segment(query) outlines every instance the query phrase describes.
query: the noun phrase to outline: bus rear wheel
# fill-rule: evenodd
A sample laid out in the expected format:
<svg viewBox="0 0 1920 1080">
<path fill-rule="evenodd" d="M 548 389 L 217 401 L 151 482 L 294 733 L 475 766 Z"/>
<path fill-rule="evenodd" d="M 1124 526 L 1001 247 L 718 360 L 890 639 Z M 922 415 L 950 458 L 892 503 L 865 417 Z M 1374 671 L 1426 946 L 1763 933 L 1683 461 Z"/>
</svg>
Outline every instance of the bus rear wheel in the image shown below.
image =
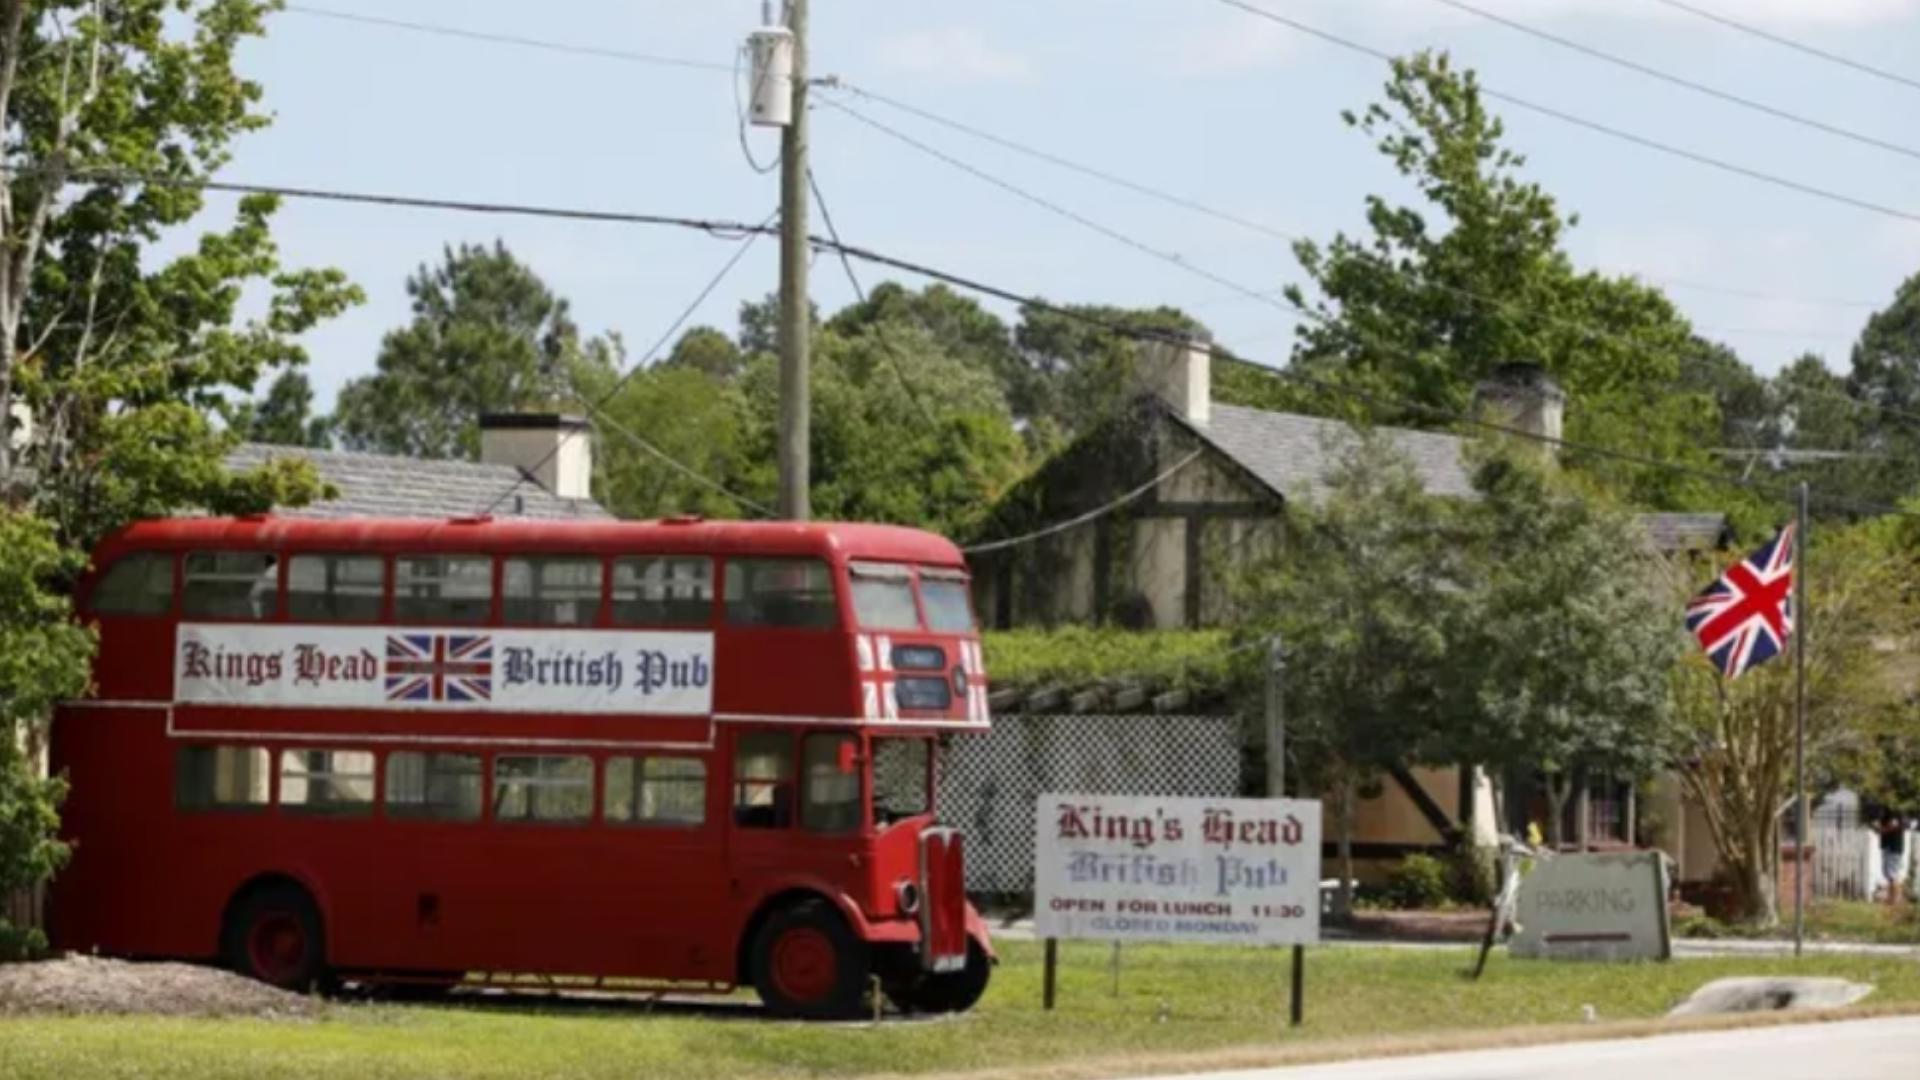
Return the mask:
<svg viewBox="0 0 1920 1080">
<path fill-rule="evenodd" d="M 302 991 L 324 988 L 326 978 L 324 933 L 319 913 L 310 896 L 296 885 L 270 885 L 247 893 L 231 908 L 223 934 L 223 959 L 229 968 L 255 980 L 285 989 Z"/>
<path fill-rule="evenodd" d="M 849 1019 L 861 1016 L 865 1002 L 870 961 L 867 947 L 825 902 L 809 901 L 773 912 L 756 935 L 752 956 L 752 972 L 755 989 L 768 1010 L 778 1016 L 811 1019 Z"/>
<path fill-rule="evenodd" d="M 927 1014 L 961 1013 L 971 1009 L 984 994 L 991 976 L 991 961 L 979 943 L 970 941 L 965 967 L 957 972 L 924 974 L 912 981 L 888 987 L 887 996 L 903 1012 Z"/>
</svg>

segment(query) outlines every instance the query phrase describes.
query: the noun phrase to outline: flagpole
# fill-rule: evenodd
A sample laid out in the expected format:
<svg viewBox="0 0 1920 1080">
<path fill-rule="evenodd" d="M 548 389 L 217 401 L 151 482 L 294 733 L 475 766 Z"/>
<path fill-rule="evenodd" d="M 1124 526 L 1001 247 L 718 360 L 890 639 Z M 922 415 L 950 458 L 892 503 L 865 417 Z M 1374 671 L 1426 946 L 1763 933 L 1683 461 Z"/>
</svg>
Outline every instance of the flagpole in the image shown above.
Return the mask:
<svg viewBox="0 0 1920 1080">
<path fill-rule="evenodd" d="M 1794 951 L 1796 958 L 1802 955 L 1804 943 L 1806 879 L 1806 846 L 1810 832 L 1809 811 L 1805 772 L 1806 726 L 1806 667 L 1808 632 L 1811 620 L 1806 601 L 1808 581 L 1805 571 L 1805 556 L 1808 544 L 1808 484 L 1804 480 L 1797 487 L 1796 536 L 1794 549 L 1793 608 L 1793 625 L 1796 684 L 1795 778 L 1797 813 L 1794 909 Z"/>
</svg>

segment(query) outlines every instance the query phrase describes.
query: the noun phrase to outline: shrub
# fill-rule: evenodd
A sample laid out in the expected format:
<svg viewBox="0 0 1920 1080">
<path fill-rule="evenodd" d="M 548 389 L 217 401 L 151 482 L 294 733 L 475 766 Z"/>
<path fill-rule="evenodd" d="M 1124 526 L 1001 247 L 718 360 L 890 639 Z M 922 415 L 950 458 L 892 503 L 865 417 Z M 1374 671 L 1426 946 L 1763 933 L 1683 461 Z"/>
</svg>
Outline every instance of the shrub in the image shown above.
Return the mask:
<svg viewBox="0 0 1920 1080">
<path fill-rule="evenodd" d="M 1384 892 L 1389 905 L 1398 909 L 1428 909 L 1444 906 L 1450 898 L 1450 872 L 1446 864 L 1434 857 L 1422 854 L 1411 854 L 1404 857 L 1388 876 Z"/>
<path fill-rule="evenodd" d="M 1450 855 L 1451 895 L 1454 900 L 1464 905 L 1475 907 L 1490 907 L 1497 890 L 1497 870 L 1495 849 L 1463 841 Z"/>
<path fill-rule="evenodd" d="M 39 930 L 15 928 L 7 919 L 0 918 L 0 964 L 38 959 L 45 954 L 47 941 Z"/>
</svg>

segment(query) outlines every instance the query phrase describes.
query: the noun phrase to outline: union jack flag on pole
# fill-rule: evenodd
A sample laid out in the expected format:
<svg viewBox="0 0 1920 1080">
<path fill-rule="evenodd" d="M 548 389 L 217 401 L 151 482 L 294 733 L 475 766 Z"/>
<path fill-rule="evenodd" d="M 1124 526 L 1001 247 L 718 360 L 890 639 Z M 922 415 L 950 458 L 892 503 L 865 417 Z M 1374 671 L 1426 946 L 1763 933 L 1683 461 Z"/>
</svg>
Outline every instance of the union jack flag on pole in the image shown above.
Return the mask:
<svg viewBox="0 0 1920 1080">
<path fill-rule="evenodd" d="M 1686 623 L 1710 658 L 1729 681 L 1783 652 L 1794 628 L 1793 579 L 1795 568 L 1795 527 L 1788 524 L 1771 541 L 1731 568 L 1687 604 Z"/>
</svg>

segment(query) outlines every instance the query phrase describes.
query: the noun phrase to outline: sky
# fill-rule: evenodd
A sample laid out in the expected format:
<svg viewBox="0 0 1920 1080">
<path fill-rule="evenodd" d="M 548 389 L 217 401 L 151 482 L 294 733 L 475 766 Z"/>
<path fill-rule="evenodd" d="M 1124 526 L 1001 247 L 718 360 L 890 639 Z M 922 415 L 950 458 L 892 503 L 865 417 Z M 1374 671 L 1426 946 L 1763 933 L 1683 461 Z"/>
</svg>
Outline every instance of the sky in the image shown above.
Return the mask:
<svg viewBox="0 0 1920 1080">
<path fill-rule="evenodd" d="M 241 140 L 220 179 L 442 198 L 761 221 L 778 205 L 777 177 L 755 172 L 742 149 L 733 74 L 547 51 L 326 18 L 336 11 L 727 65 L 760 18 L 760 0 L 298 0 L 240 55 L 242 71 L 263 83 L 273 126 Z M 1362 231 L 1364 196 L 1408 194 L 1389 163 L 1339 115 L 1378 99 L 1385 66 L 1212 0 L 813 0 L 813 71 L 1296 236 Z M 1222 345 L 1272 364 L 1286 361 L 1296 319 L 1248 295 L 1301 280 L 1287 241 L 1144 197 L 845 94 L 836 98 L 899 132 L 1178 261 L 1159 258 L 1031 203 L 828 107 L 814 112 L 813 168 L 844 240 L 1060 302 L 1182 306 L 1209 325 Z M 1767 373 L 1811 350 L 1839 371 L 1863 323 L 1920 264 L 1920 222 L 1844 205 L 1690 163 L 1495 102 L 1527 170 L 1580 219 L 1567 241 L 1577 265 L 1637 275 L 1663 287 L 1704 335 L 1725 342 Z M 290 201 L 274 227 L 288 266 L 339 266 L 368 293 L 368 302 L 307 335 L 321 408 L 347 379 L 372 372 L 382 336 L 409 320 L 405 278 L 452 243 L 503 241 L 568 301 L 587 332 L 619 331 L 639 362 L 733 253 L 733 241 L 678 230 Z M 1493 89 L 1716 158 L 1920 216 L 1920 159 L 1809 130 L 1622 70 L 1428 0 L 1248 0 L 1390 53 L 1444 47 Z M 1646 0 L 1473 0 L 1478 6 L 1605 51 L 1893 143 L 1919 147 L 1920 91 L 1800 54 Z M 1690 0 L 1784 36 L 1920 79 L 1920 0 Z M 776 246 L 760 241 L 695 313 L 693 321 L 733 330 L 739 305 L 776 288 Z M 853 298 L 838 262 L 816 260 L 812 295 L 829 313 Z M 763 164 L 775 156 L 777 135 L 751 130 L 747 144 Z M 231 197 L 210 196 L 209 217 L 231 214 Z M 867 288 L 890 275 L 857 266 Z"/>
</svg>

